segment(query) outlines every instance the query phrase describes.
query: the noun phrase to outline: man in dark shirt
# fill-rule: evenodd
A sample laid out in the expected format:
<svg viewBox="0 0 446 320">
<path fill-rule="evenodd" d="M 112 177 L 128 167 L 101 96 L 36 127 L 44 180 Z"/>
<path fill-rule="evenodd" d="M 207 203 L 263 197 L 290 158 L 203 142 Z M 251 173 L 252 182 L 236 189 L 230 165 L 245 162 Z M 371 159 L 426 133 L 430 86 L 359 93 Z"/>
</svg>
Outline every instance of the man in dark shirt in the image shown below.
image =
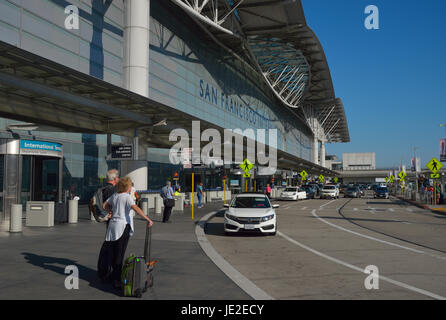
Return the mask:
<svg viewBox="0 0 446 320">
<path fill-rule="evenodd" d="M 104 202 L 113 195 L 116 191 L 116 185 L 119 180 L 119 174 L 118 170 L 114 169 L 112 169 L 107 172 L 107 181 L 102 192 L 103 198 L 103 202 Z"/>
</svg>

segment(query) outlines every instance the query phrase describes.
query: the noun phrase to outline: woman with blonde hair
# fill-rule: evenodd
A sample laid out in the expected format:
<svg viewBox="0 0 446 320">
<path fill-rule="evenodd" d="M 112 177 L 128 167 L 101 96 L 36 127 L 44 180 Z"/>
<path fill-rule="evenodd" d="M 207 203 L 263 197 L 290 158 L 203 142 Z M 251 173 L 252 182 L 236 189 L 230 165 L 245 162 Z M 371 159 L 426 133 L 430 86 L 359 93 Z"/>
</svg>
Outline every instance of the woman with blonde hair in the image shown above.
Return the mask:
<svg viewBox="0 0 446 320">
<path fill-rule="evenodd" d="M 112 242 L 113 250 L 113 270 L 112 275 L 113 285 L 116 289 L 120 288 L 120 283 L 123 261 L 129 238 L 134 234 L 133 215 L 129 213 L 132 210 L 145 219 L 148 223 L 148 227 L 152 227 L 153 223 L 136 204 L 129 193 L 132 187 L 132 182 L 130 178 L 127 177 L 120 179 L 116 185 L 118 191 L 105 201 L 103 205 L 104 209 L 110 212 L 109 217 L 109 223 L 106 234 L 106 241 Z"/>
</svg>

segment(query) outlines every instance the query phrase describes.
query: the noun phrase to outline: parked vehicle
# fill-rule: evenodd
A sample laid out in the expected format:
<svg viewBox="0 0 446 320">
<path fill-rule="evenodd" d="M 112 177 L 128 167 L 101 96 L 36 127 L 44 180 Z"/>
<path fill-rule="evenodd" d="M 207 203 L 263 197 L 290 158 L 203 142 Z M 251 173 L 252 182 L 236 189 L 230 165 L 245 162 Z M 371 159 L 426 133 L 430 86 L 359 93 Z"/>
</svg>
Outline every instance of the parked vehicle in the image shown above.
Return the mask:
<svg viewBox="0 0 446 320">
<path fill-rule="evenodd" d="M 344 195 L 345 198 L 349 197 L 354 198 L 360 198 L 362 195 L 360 189 L 357 187 L 349 187 Z"/>
<path fill-rule="evenodd" d="M 307 194 L 305 190 L 305 189 L 297 187 L 287 187 L 282 191 L 280 196 L 280 200 L 294 200 L 294 201 L 306 199 L 307 198 Z"/>
<path fill-rule="evenodd" d="M 339 189 L 334 185 L 326 185 L 322 188 L 321 193 L 321 199 L 328 198 L 339 198 Z"/>
<path fill-rule="evenodd" d="M 306 192 L 306 199 L 315 199 L 316 193 L 316 192 L 311 186 L 307 185 L 306 185 L 302 187 Z"/>
<path fill-rule="evenodd" d="M 320 189 L 319 185 L 315 184 L 311 184 L 310 186 L 312 187 L 316 194 L 316 196 L 320 196 Z"/>
<path fill-rule="evenodd" d="M 389 191 L 387 187 L 377 187 L 374 193 L 374 198 L 382 198 L 389 199 Z"/>
</svg>

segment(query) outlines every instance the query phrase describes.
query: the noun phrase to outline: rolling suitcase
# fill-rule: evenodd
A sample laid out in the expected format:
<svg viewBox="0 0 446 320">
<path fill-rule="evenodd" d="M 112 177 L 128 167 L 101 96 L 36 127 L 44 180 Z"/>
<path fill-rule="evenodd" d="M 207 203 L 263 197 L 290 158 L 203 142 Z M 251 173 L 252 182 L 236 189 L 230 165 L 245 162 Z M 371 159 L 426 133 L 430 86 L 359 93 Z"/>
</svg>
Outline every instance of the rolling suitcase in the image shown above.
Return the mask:
<svg viewBox="0 0 446 320">
<path fill-rule="evenodd" d="M 152 272 L 155 264 L 158 261 L 150 261 L 151 240 L 152 228 L 147 226 L 146 231 L 144 251 L 144 256 L 136 256 L 132 254 L 126 259 L 123 267 L 121 279 L 123 291 L 123 295 L 127 297 L 134 297 L 141 298 L 143 293 L 149 288 L 153 286 L 153 276 Z"/>
</svg>

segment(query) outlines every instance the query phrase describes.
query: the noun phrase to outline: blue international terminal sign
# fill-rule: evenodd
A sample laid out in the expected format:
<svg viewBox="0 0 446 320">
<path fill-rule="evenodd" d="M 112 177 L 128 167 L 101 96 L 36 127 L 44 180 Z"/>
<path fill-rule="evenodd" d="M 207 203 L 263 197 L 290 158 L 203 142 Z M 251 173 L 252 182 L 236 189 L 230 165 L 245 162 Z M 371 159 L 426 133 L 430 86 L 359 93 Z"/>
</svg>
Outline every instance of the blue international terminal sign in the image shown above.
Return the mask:
<svg viewBox="0 0 446 320">
<path fill-rule="evenodd" d="M 20 140 L 20 154 L 25 155 L 34 155 L 47 156 L 62 157 L 63 151 L 62 145 L 58 143 L 42 141 L 28 140 Z"/>
</svg>

